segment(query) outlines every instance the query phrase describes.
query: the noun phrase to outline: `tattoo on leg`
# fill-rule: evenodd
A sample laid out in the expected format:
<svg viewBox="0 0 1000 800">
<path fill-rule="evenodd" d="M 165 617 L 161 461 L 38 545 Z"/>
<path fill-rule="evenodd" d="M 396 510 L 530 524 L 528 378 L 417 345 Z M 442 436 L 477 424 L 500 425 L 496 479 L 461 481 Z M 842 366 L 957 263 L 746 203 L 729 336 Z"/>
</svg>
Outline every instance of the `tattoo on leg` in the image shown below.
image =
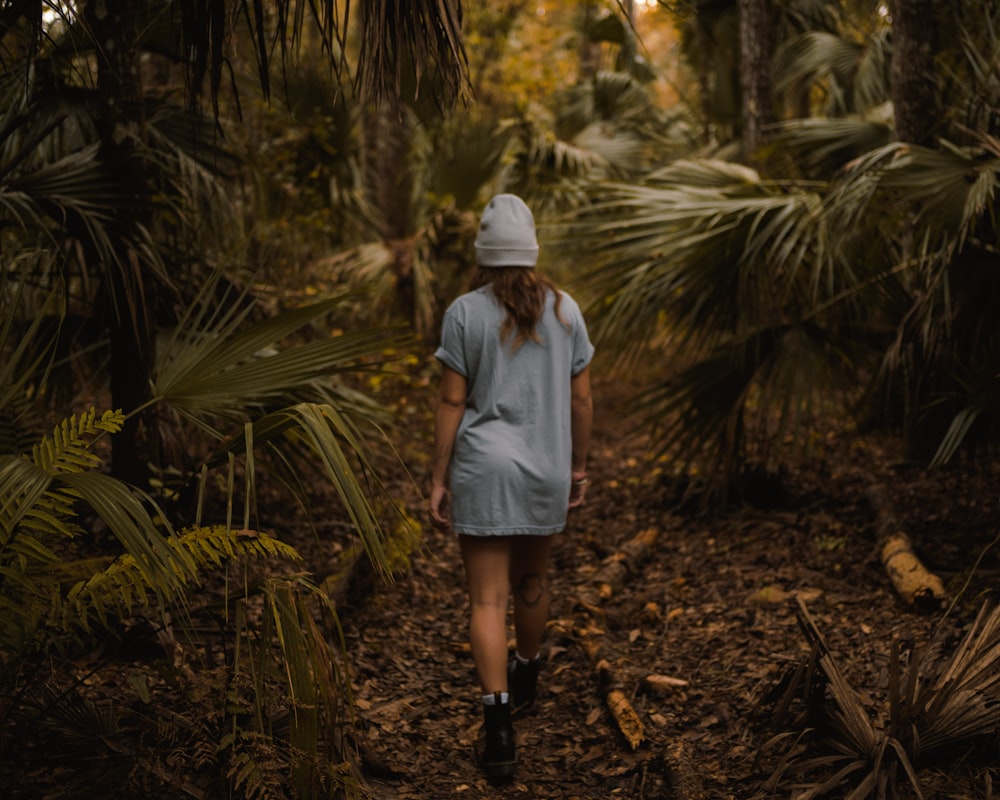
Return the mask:
<svg viewBox="0 0 1000 800">
<path fill-rule="evenodd" d="M 547 586 L 542 576 L 534 572 L 530 572 L 523 575 L 515 588 L 516 594 L 528 608 L 536 608 L 545 596 L 547 591 Z"/>
</svg>

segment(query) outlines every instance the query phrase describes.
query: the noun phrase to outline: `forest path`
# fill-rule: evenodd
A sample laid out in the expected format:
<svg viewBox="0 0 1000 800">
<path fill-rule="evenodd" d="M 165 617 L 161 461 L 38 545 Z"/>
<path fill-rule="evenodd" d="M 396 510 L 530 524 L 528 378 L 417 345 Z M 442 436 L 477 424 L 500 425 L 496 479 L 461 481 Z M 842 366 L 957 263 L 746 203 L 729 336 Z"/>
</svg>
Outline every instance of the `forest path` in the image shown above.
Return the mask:
<svg viewBox="0 0 1000 800">
<path fill-rule="evenodd" d="M 668 508 L 673 500 L 642 437 L 624 433 L 620 413 L 628 397 L 619 385 L 595 385 L 595 430 L 587 501 L 554 546 L 551 576 L 553 607 L 536 712 L 515 722 L 520 765 L 514 783 L 496 788 L 486 783 L 473 757 L 481 722 L 478 687 L 467 643 L 467 601 L 456 538 L 426 526 L 424 545 L 414 556 L 410 572 L 378 587 L 363 607 L 348 615 L 345 626 L 355 688 L 371 762 L 366 775 L 373 798 L 538 798 L 576 800 L 675 798 L 714 800 L 765 797 L 761 785 L 774 761 L 755 762 L 758 748 L 771 734 L 757 709 L 767 690 L 809 652 L 795 619 L 795 595 L 803 597 L 853 684 L 866 688 L 884 683 L 888 640 L 924 641 L 934 622 L 902 608 L 874 555 L 873 518 L 865 500 L 863 474 L 887 475 L 909 518 L 922 521 L 911 530 L 919 547 L 958 514 L 966 535 L 992 539 L 999 517 L 989 474 L 930 479 L 917 467 L 889 463 L 877 444 L 832 431 L 822 458 L 784 474 L 776 506 L 725 510 L 710 516 L 678 516 Z M 573 600 L 603 559 L 648 526 L 662 529 L 651 559 L 606 606 L 601 626 L 613 668 L 645 726 L 646 741 L 633 752 L 614 726 L 576 631 L 583 617 Z M 968 545 L 935 539 L 931 567 L 968 561 Z M 642 681 L 650 673 L 687 680 L 688 685 L 654 693 Z M 942 798 L 952 796 L 943 785 L 960 777 L 933 776 Z M 426 434 L 412 438 L 410 446 L 427 447 Z M 995 552 L 982 568 L 996 570 Z"/>
</svg>

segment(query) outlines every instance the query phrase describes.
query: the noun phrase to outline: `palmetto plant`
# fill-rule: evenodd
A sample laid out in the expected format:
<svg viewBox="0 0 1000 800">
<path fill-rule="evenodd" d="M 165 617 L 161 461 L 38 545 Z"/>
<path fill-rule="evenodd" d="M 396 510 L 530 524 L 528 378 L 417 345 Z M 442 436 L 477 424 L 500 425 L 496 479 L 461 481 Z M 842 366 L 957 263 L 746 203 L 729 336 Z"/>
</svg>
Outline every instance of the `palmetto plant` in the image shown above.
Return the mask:
<svg viewBox="0 0 1000 800">
<path fill-rule="evenodd" d="M 777 728 L 788 727 L 761 747 L 763 751 L 783 750 L 765 788 L 775 791 L 794 778 L 801 791 L 796 800 L 811 800 L 832 795 L 853 799 L 898 797 L 898 786 L 904 782 L 922 797 L 918 769 L 969 753 L 993 740 L 1000 730 L 1000 608 L 985 606 L 969 625 L 957 647 L 946 657 L 937 645 L 909 655 L 909 663 L 904 669 L 897 641 L 893 643 L 886 707 L 872 708 L 850 684 L 805 605 L 799 602 L 799 622 L 814 652 L 786 688 L 774 721 Z M 787 712 L 801 699 L 799 719 L 792 721 Z"/>
<path fill-rule="evenodd" d="M 649 175 L 640 185 L 608 185 L 603 199 L 580 215 L 585 226 L 568 228 L 573 242 L 588 251 L 594 267 L 585 284 L 601 300 L 594 313 L 594 336 L 625 356 L 629 364 L 652 348 L 663 350 L 668 368 L 638 400 L 638 411 L 660 433 L 664 449 L 673 449 L 680 465 L 697 466 L 709 476 L 730 476 L 738 472 L 748 439 L 770 442 L 775 434 L 775 419 L 762 419 L 758 428 L 744 409 L 776 402 L 785 413 L 783 424 L 790 425 L 836 383 L 835 376 L 846 363 L 845 325 L 825 312 L 823 303 L 851 286 L 822 215 L 823 199 L 818 186 L 801 185 L 795 190 L 782 183 L 764 181 L 751 169 L 722 161 L 681 161 Z M 789 379 L 798 391 L 781 400 Z"/>
<path fill-rule="evenodd" d="M 807 436 L 785 436 L 831 400 L 902 431 L 912 452 L 944 460 L 954 452 L 975 420 L 985 433 L 996 409 L 997 288 L 985 264 L 996 259 L 1000 202 L 1000 149 L 982 109 L 997 78 L 996 10 L 980 8 L 982 30 L 970 33 L 971 17 L 955 21 L 964 33 L 948 55 L 956 75 L 965 77 L 948 113 L 977 123 L 951 125 L 952 137 L 933 149 L 893 141 L 890 108 L 868 109 L 872 116 L 788 122 L 775 132 L 774 150 L 793 158 L 788 178 L 770 179 L 737 163 L 691 159 L 651 173 L 634 184 L 609 183 L 594 191 L 594 202 L 566 224 L 566 243 L 594 265 L 586 286 L 598 299 L 592 307 L 595 332 L 605 345 L 626 354 L 662 353 L 664 368 L 637 403 L 682 471 L 689 467 L 717 489 L 729 488 L 750 459 L 766 465 L 785 441 L 804 442 Z M 857 97 L 877 103 L 882 93 L 870 88 Z"/>
</svg>

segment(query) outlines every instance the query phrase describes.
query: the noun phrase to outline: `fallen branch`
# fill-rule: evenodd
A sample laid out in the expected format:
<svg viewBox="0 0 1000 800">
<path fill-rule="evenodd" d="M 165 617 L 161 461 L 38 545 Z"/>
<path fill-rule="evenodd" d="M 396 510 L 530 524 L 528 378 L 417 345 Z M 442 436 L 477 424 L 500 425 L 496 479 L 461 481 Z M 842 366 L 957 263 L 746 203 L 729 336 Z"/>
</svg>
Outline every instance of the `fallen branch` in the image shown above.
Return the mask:
<svg viewBox="0 0 1000 800">
<path fill-rule="evenodd" d="M 594 670 L 604 697 L 605 703 L 619 730 L 633 750 L 637 749 L 645 737 L 644 726 L 604 653 L 603 629 L 595 624 L 594 617 L 603 615 L 603 604 L 622 588 L 625 582 L 650 555 L 659 535 L 659 531 L 653 527 L 639 533 L 624 545 L 621 550 L 605 559 L 600 569 L 593 575 L 589 585 L 581 590 L 577 598 L 578 604 L 587 616 L 585 622 L 577 627 L 577 633 Z"/>
<path fill-rule="evenodd" d="M 872 484 L 868 491 L 868 499 L 876 514 L 876 527 L 882 563 L 896 591 L 908 605 L 920 611 L 930 612 L 939 611 L 947 600 L 947 592 L 941 579 L 926 568 L 914 551 L 911 539 L 903 529 L 893 510 L 884 484 Z"/>
<path fill-rule="evenodd" d="M 597 609 L 623 587 L 628 577 L 648 558 L 659 536 L 659 529 L 649 528 L 640 532 L 622 546 L 621 550 L 604 559 L 601 568 L 591 577 L 590 586 L 578 593 L 578 601 L 588 608 Z"/>
</svg>

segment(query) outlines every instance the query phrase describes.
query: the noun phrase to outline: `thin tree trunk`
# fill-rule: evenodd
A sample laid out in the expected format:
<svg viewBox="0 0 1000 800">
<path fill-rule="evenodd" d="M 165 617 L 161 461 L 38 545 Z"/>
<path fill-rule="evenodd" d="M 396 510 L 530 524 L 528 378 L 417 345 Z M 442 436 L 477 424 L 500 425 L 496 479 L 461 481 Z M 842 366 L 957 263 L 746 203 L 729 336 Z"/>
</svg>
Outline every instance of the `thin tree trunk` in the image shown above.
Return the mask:
<svg viewBox="0 0 1000 800">
<path fill-rule="evenodd" d="M 934 146 L 936 127 L 939 121 L 938 98 L 934 73 L 934 59 L 937 48 L 937 26 L 933 0 L 890 0 L 889 4 L 892 21 L 892 39 L 891 90 L 895 116 L 896 135 L 901 141 L 927 146 Z"/>
<path fill-rule="evenodd" d="M 771 87 L 771 63 L 772 49 L 770 29 L 770 0 L 739 0 L 740 34 L 740 70 L 742 90 L 742 108 L 743 138 L 748 159 L 753 163 L 764 141 L 764 129 L 774 121 L 774 114 Z"/>
<path fill-rule="evenodd" d="M 98 97 L 101 105 L 98 123 L 103 158 L 115 177 L 128 185 L 132 201 L 118 221 L 117 263 L 107 265 L 112 318 L 109 322 L 110 346 L 110 380 L 112 405 L 128 414 L 143 406 L 150 397 L 150 381 L 155 352 L 145 269 L 134 243 L 149 206 L 149 189 L 142 162 L 135 152 L 134 138 L 143 136 L 145 122 L 142 100 L 142 88 L 138 55 L 135 0 L 106 0 L 102 3 L 87 3 L 86 14 L 98 47 Z M 113 438 L 112 471 L 117 477 L 140 483 L 144 481 L 154 425 L 144 424 L 143 414 L 129 417 L 121 432 Z"/>
<path fill-rule="evenodd" d="M 581 31 L 579 79 L 581 83 L 592 80 L 600 68 L 600 44 L 592 41 L 589 36 L 588 31 L 596 16 L 597 10 L 594 3 L 589 0 L 583 4 Z"/>
</svg>

